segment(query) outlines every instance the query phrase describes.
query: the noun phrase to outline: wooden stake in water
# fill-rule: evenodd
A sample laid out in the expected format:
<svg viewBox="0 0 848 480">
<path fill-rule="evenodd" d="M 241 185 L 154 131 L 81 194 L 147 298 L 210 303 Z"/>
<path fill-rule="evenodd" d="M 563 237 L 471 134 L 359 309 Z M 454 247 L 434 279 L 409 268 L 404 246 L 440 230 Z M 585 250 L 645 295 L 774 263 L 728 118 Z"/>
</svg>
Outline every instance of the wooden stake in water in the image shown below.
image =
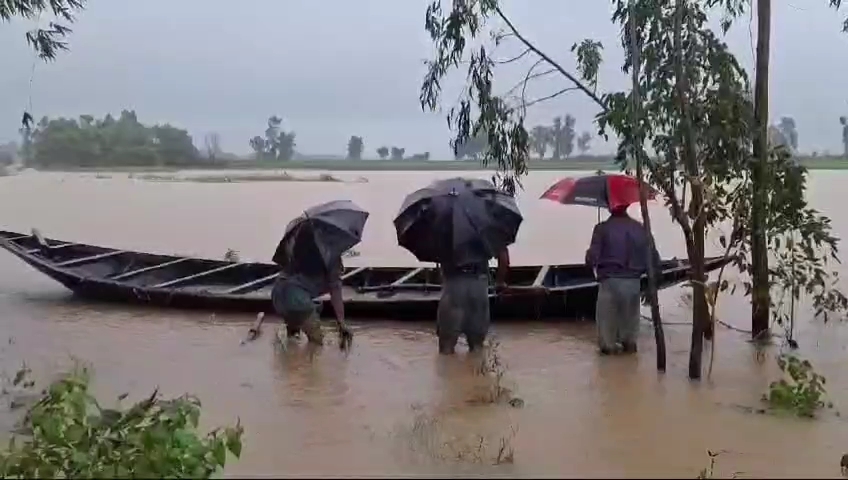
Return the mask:
<svg viewBox="0 0 848 480">
<path fill-rule="evenodd" d="M 261 327 L 264 321 L 265 316 L 264 312 L 257 313 L 257 317 L 254 323 L 248 331 L 248 335 L 242 342 L 242 344 L 252 341 L 257 338 L 261 333 Z"/>
</svg>

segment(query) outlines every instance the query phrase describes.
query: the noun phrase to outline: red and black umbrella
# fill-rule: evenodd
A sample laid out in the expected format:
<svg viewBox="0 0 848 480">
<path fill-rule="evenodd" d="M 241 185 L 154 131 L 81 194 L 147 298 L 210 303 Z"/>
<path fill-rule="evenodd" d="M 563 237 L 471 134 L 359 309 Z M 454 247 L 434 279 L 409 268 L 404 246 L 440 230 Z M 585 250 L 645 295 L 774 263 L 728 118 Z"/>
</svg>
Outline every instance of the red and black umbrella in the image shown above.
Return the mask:
<svg viewBox="0 0 848 480">
<path fill-rule="evenodd" d="M 559 203 L 591 206 L 601 208 L 614 209 L 618 207 L 626 207 L 639 201 L 639 182 L 636 178 L 621 174 L 603 174 L 576 178 L 572 177 L 565 178 L 552 185 L 540 198 L 555 201 Z M 654 199 L 657 191 L 648 186 L 648 199 Z"/>
</svg>

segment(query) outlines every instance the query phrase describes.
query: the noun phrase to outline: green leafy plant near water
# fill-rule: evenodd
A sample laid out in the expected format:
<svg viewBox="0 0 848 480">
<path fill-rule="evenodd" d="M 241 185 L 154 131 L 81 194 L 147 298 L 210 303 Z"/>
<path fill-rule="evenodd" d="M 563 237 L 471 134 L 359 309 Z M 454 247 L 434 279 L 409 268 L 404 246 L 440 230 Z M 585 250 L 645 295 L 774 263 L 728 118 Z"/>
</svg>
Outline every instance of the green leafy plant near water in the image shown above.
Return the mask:
<svg viewBox="0 0 848 480">
<path fill-rule="evenodd" d="M 200 400 L 187 395 L 169 400 L 161 399 L 157 391 L 125 410 L 119 406 L 114 409 L 103 408 L 89 391 L 90 375 L 86 368 L 76 368 L 52 383 L 28 410 L 17 433 L 0 454 L 0 478 L 32 478 L 51 477 L 80 478 L 185 478 L 209 478 L 225 467 L 228 452 L 238 458 L 241 454 L 243 429 L 240 425 L 214 430 L 203 437 L 197 431 L 201 408 Z M 32 385 L 25 368 L 14 377 L 13 385 L 18 388 Z M 125 394 L 119 397 L 119 402 L 125 398 Z"/>
<path fill-rule="evenodd" d="M 790 354 L 784 354 L 779 357 L 777 363 L 784 377 L 779 380 L 771 383 L 767 394 L 763 395 L 763 399 L 772 409 L 791 413 L 799 417 L 813 418 L 819 410 L 825 407 L 832 408 L 832 403 L 825 402 L 826 394 L 826 381 L 825 377 L 817 373 L 809 361 Z"/>
</svg>

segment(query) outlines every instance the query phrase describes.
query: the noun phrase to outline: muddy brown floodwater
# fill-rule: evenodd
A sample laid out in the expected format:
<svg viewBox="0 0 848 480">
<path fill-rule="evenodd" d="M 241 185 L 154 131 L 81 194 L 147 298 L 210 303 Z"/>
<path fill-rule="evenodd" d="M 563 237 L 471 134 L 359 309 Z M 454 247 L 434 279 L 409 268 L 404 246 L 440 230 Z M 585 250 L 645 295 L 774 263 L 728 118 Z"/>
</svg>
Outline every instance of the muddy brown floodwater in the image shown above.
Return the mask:
<svg viewBox="0 0 848 480">
<path fill-rule="evenodd" d="M 668 326 L 669 366 L 665 376 L 655 372 L 652 330 L 643 323 L 638 357 L 598 358 L 591 324 L 496 324 L 492 332 L 500 343 L 499 356 L 506 364 L 503 383 L 525 402 L 523 409 L 474 403 L 480 387 L 470 357 L 439 358 L 431 324 L 357 322 L 354 351 L 347 357 L 331 346 L 312 355 L 303 347 L 281 352 L 273 347 L 271 329 L 251 345 L 239 346 L 253 315 L 219 315 L 96 304 L 72 299 L 64 289 L 4 252 L 0 256 L 0 318 L 3 339 L 0 368 L 11 373 L 25 360 L 42 379 L 80 358 L 93 364 L 97 393 L 143 395 L 158 386 L 169 396 L 191 391 L 203 400 L 202 424 L 207 428 L 242 420 L 246 430 L 243 458 L 227 467 L 226 476 L 439 475 L 693 477 L 709 463 L 707 449 L 728 451 L 718 458 L 717 475 L 839 477 L 839 459 L 848 448 L 848 424 L 834 413 L 812 422 L 745 413 L 744 406 L 755 406 L 777 372 L 773 349 L 763 364 L 757 362 L 745 335 L 719 326 L 713 379 L 692 385 L 686 378 L 689 326 L 679 287 L 661 292 L 665 321 L 680 324 Z M 353 265 L 416 265 L 416 260 L 397 246 L 391 220 L 406 193 L 448 173 L 343 172 L 334 175 L 350 183 L 268 182 L 227 184 L 154 182 L 116 176 L 26 173 L 0 179 L 0 227 L 24 232 L 35 226 L 50 237 L 144 251 L 221 257 L 228 248 L 239 251 L 241 258 L 267 261 L 287 221 L 311 204 L 334 198 L 350 198 L 372 212 L 358 257 L 347 261 Z M 559 206 L 536 198 L 564 172 L 533 172 L 519 201 L 526 218 L 512 254 L 514 264 L 581 262 L 597 214 L 592 208 Z M 835 408 L 848 408 L 848 371 L 845 367 L 846 327 L 812 321 L 804 314 L 798 334 L 801 350 L 826 377 Z M 848 238 L 848 214 L 842 211 L 846 173 L 813 172 L 811 202 L 832 216 L 837 234 Z M 661 206 L 652 207 L 658 245 L 664 257 L 684 255 L 680 235 Z M 718 316 L 725 322 L 748 328 L 749 312 L 744 299 L 724 297 Z M 494 464 L 502 443 L 514 452 L 514 463 Z"/>
</svg>

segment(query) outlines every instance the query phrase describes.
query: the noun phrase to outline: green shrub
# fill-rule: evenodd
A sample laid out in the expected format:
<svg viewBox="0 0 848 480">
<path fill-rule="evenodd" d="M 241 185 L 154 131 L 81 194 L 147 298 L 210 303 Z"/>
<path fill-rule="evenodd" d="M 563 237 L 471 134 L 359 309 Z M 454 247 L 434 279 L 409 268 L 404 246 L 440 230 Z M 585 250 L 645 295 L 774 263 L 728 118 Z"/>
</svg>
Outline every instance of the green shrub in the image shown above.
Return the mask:
<svg viewBox="0 0 848 480">
<path fill-rule="evenodd" d="M 831 403 L 825 404 L 826 388 L 825 390 L 826 379 L 815 371 L 808 360 L 801 360 L 795 355 L 785 354 L 778 357 L 777 361 L 784 378 L 770 384 L 768 393 L 762 398 L 773 409 L 790 412 L 800 417 L 813 418 L 818 410 L 826 406 L 831 407 Z"/>
<path fill-rule="evenodd" d="M 89 391 L 90 376 L 87 369 L 76 368 L 51 384 L 27 411 L 18 433 L 21 437 L 12 437 L 6 450 L 0 453 L 0 477 L 5 478 L 63 477 L 70 478 L 149 478 L 178 477 L 209 478 L 225 466 L 228 451 L 237 458 L 241 454 L 243 429 L 238 422 L 235 427 L 215 430 L 202 437 L 196 431 L 200 414 L 200 400 L 187 395 L 171 400 L 161 400 L 158 391 L 127 409 L 120 408 L 120 402 L 127 394 L 119 396 L 117 409 L 102 408 Z M 25 374 L 19 374 L 14 379 L 14 385 L 26 384 Z"/>
</svg>

